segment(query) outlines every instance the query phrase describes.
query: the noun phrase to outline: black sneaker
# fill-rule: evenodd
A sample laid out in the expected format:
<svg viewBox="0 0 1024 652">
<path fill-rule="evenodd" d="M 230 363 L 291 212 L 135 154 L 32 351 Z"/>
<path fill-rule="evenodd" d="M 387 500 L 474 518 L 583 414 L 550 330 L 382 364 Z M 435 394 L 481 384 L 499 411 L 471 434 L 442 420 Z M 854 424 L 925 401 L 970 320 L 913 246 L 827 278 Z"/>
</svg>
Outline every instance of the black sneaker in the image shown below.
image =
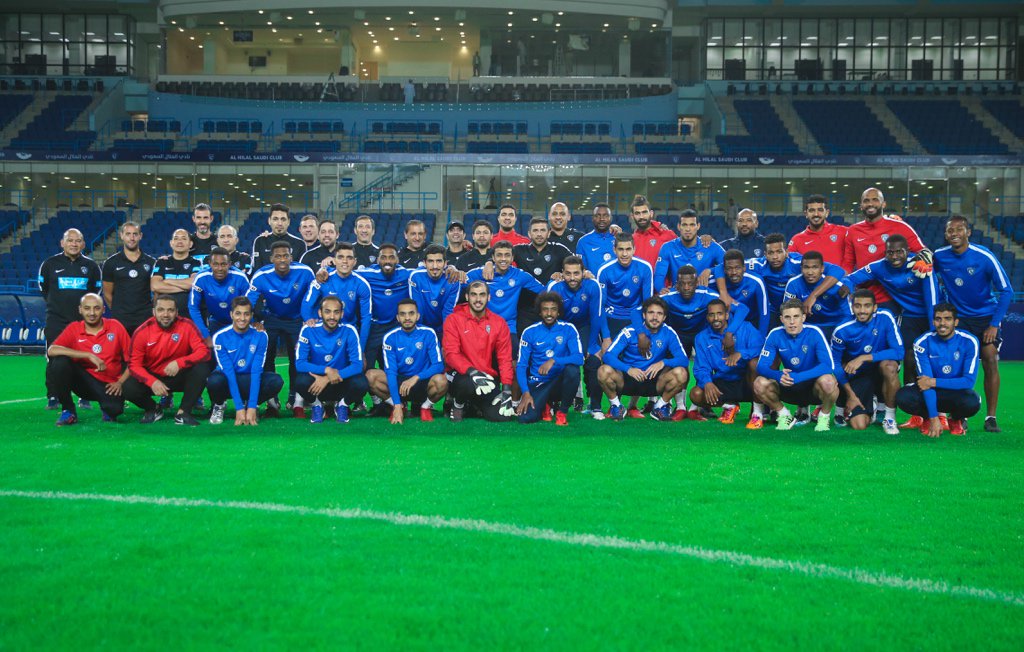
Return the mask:
<svg viewBox="0 0 1024 652">
<path fill-rule="evenodd" d="M 576 397 L 573 402 L 573 410 L 578 413 L 583 413 L 585 408 L 584 401 L 582 397 Z"/>
<path fill-rule="evenodd" d="M 280 418 L 280 404 L 279 399 L 275 398 L 268 399 L 267 403 L 267 407 L 263 415 L 268 418 Z"/>
<path fill-rule="evenodd" d="M 987 432 L 998 433 L 1002 432 L 997 423 L 996 417 L 992 416 L 987 416 L 984 421 L 984 430 Z"/>
<path fill-rule="evenodd" d="M 158 408 L 157 409 L 145 411 L 140 420 L 140 424 L 151 424 L 162 419 L 164 415 L 162 410 Z"/>
<path fill-rule="evenodd" d="M 192 415 L 188 413 L 177 413 L 174 418 L 174 423 L 177 425 L 198 426 L 199 422 Z"/>
<path fill-rule="evenodd" d="M 48 397 L 48 402 L 46 408 L 48 410 L 61 410 L 62 408 L 61 404 L 56 397 Z"/>
<path fill-rule="evenodd" d="M 80 398 L 78 402 L 78 407 L 81 409 L 92 409 L 92 404 L 89 400 Z"/>
<path fill-rule="evenodd" d="M 461 422 L 464 417 L 464 407 L 453 404 L 450 414 L 450 418 L 452 422 Z"/>
</svg>

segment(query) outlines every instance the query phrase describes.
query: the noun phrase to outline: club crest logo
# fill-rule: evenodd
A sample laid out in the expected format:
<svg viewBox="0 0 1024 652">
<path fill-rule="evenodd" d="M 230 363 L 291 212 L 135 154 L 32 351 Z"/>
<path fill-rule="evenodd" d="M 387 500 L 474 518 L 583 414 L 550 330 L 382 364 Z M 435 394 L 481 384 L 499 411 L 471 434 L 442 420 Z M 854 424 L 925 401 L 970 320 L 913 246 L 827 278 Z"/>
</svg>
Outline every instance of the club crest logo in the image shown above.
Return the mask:
<svg viewBox="0 0 1024 652">
<path fill-rule="evenodd" d="M 356 295 L 357 294 L 353 291 L 349 291 L 348 293 L 348 297 L 350 300 L 354 300 Z"/>
<path fill-rule="evenodd" d="M 801 347 L 801 351 L 804 353 L 807 353 L 809 349 L 810 348 L 806 345 L 802 345 Z"/>
<path fill-rule="evenodd" d="M 143 267 L 146 272 L 149 272 L 150 270 L 150 265 L 145 263 Z"/>
<path fill-rule="evenodd" d="M 106 337 L 107 337 L 107 340 L 113 342 L 115 338 L 114 334 L 112 333 L 108 333 Z"/>
<path fill-rule="evenodd" d="M 829 236 L 829 240 L 832 242 L 837 242 L 837 235 L 833 234 Z"/>
<path fill-rule="evenodd" d="M 250 353 L 255 353 L 257 348 L 258 347 L 254 344 L 251 344 L 249 347 Z"/>
<path fill-rule="evenodd" d="M 489 334 L 491 331 L 491 325 L 489 324 L 488 323 L 485 327 L 485 332 Z"/>
<path fill-rule="evenodd" d="M 561 345 L 564 341 L 564 337 L 562 336 L 557 336 L 555 339 L 557 344 Z"/>
<path fill-rule="evenodd" d="M 885 233 L 883 233 L 880 237 L 883 243 L 887 242 L 888 238 L 889 238 L 889 234 Z"/>
<path fill-rule="evenodd" d="M 653 238 L 649 240 L 649 245 L 652 247 L 656 246 L 656 239 Z"/>
<path fill-rule="evenodd" d="M 546 254 L 544 257 L 544 261 L 546 262 L 550 262 L 551 260 L 551 256 L 550 254 Z"/>
<path fill-rule="evenodd" d="M 633 276 L 631 279 L 632 283 L 635 284 L 639 284 L 639 277 L 637 276 Z"/>
<path fill-rule="evenodd" d="M 975 268 L 971 267 L 968 267 L 967 269 L 967 273 L 970 275 L 974 275 L 976 271 Z"/>
<path fill-rule="evenodd" d="M 423 346 L 423 342 L 416 342 L 415 344 L 415 348 L 418 350 L 422 350 Z"/>
<path fill-rule="evenodd" d="M 172 334 L 171 339 L 174 342 L 178 342 L 180 339 L 180 334 L 176 333 Z"/>
<path fill-rule="evenodd" d="M 961 355 L 959 351 L 955 351 L 953 356 L 954 358 L 954 360 L 959 360 Z"/>
<path fill-rule="evenodd" d="M 230 286 L 228 289 L 228 293 L 230 294 L 234 294 L 236 293 L 236 289 L 234 286 Z"/>
<path fill-rule="evenodd" d="M 87 268 L 86 266 L 82 266 L 80 269 L 83 274 L 87 273 Z"/>
<path fill-rule="evenodd" d="M 695 257 L 696 257 L 697 260 L 700 261 L 702 260 L 704 255 L 703 252 L 697 252 Z"/>
</svg>

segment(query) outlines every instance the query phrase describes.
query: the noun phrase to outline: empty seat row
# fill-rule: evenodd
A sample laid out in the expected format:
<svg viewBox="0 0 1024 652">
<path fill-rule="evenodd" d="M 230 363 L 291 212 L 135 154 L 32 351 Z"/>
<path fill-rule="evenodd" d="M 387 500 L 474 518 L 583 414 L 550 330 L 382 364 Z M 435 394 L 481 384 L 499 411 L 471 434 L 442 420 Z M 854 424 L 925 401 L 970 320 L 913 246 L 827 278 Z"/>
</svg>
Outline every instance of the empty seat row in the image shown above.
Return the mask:
<svg viewBox="0 0 1024 652">
<path fill-rule="evenodd" d="M 596 122 L 554 121 L 550 123 L 550 132 L 552 136 L 609 136 L 611 127 L 610 122 Z"/>
<path fill-rule="evenodd" d="M 408 134 L 437 135 L 441 133 L 441 123 L 436 121 L 372 121 L 370 124 L 370 132 L 374 134 Z"/>
<path fill-rule="evenodd" d="M 286 120 L 282 124 L 283 132 L 287 134 L 342 134 L 346 133 L 344 121 Z"/>
<path fill-rule="evenodd" d="M 263 134 L 263 126 L 262 121 L 256 120 L 200 120 L 200 128 L 203 133 L 222 133 Z"/>
<path fill-rule="evenodd" d="M 470 121 L 467 127 L 469 135 L 498 135 L 496 136 L 509 135 L 523 136 L 528 134 L 528 126 L 526 122 L 497 121 L 493 122 L 487 121 Z"/>
</svg>

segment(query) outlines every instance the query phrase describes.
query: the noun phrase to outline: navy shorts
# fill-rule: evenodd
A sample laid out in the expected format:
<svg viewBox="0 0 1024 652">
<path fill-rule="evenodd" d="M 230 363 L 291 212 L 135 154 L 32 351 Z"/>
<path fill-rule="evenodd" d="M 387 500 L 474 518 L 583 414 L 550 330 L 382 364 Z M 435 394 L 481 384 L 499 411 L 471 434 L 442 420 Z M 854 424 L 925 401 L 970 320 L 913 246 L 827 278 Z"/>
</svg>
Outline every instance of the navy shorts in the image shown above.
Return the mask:
<svg viewBox="0 0 1024 652">
<path fill-rule="evenodd" d="M 985 344 L 983 340 L 984 332 L 991 324 L 991 317 L 968 317 L 960 316 L 958 329 L 959 328 L 968 332 L 975 336 L 978 340 L 980 347 L 995 345 L 997 351 L 999 351 L 1002 343 L 1001 330 L 997 332 L 996 338 L 992 344 Z"/>
<path fill-rule="evenodd" d="M 799 406 L 816 405 L 820 401 L 814 393 L 814 386 L 817 379 L 811 379 L 790 386 L 786 386 L 779 383 L 780 391 L 780 400 L 784 403 Z"/>
</svg>

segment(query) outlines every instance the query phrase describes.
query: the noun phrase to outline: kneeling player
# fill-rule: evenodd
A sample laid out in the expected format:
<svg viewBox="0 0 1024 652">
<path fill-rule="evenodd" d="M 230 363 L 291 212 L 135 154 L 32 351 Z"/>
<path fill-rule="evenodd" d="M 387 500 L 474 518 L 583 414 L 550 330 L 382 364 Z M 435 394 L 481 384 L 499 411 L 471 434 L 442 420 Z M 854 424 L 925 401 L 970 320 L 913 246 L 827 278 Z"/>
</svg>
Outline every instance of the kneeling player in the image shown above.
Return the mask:
<svg viewBox="0 0 1024 652">
<path fill-rule="evenodd" d="M 382 340 L 384 371 L 373 369 L 366 372 L 371 392 L 391 406 L 390 424 L 403 424 L 406 403 L 410 402 L 415 406 L 419 406 L 419 415 L 422 421 L 433 421 L 433 405 L 444 397 L 449 390 L 437 337 L 433 329 L 418 325 L 420 314 L 415 300 L 407 298 L 398 302 L 397 317 L 400 327 L 387 333 Z"/>
<path fill-rule="evenodd" d="M 620 393 L 634 396 L 659 396 L 651 415 L 658 420 L 671 420 L 670 399 L 685 387 L 688 381 L 688 360 L 676 332 L 664 323 L 667 315 L 667 305 L 661 297 L 653 296 L 642 303 L 643 326 L 625 327 L 614 340 L 604 357 L 604 363 L 598 371 L 598 379 L 610 401 L 609 417 L 615 420 L 622 420 L 625 412 L 619 398 Z M 645 356 L 640 350 L 639 338 L 642 333 L 650 339 L 649 354 Z"/>
<path fill-rule="evenodd" d="M 217 369 L 207 378 L 207 388 L 213 405 L 209 422 L 215 426 L 223 422 L 227 397 L 232 398 L 235 408 L 235 425 L 258 425 L 257 406 L 278 395 L 283 386 L 283 378 L 275 372 L 263 371 L 268 344 L 268 335 L 251 327 L 253 308 L 251 301 L 245 295 L 232 299 L 230 314 L 232 326 L 217 331 L 213 336 L 212 342 Z"/>
<path fill-rule="evenodd" d="M 949 412 L 949 429 L 952 435 L 965 435 L 967 430 L 966 419 L 980 411 L 980 397 L 973 390 L 976 380 L 979 357 L 979 342 L 972 334 L 957 329 L 959 322 L 956 308 L 950 303 L 940 303 L 934 307 L 934 332 L 923 335 L 914 344 L 919 376 L 914 384 L 904 386 L 896 393 L 896 404 L 906 412 L 926 419 L 920 431 L 928 437 L 938 437 L 944 429 L 939 411 Z"/>
<path fill-rule="evenodd" d="M 585 362 L 579 334 L 574 325 L 559 319 L 563 306 L 561 297 L 555 292 L 544 292 L 537 296 L 536 305 L 541 321 L 525 329 L 522 334 L 516 371 L 519 384 L 524 392 L 517 410 L 520 423 L 533 423 L 543 418 L 550 421 L 550 406 L 555 405 L 555 425 L 567 425 L 567 414 L 576 396 L 580 383 L 580 366 Z"/>
<path fill-rule="evenodd" d="M 697 334 L 694 345 L 695 357 L 693 371 L 696 384 L 689 392 L 690 400 L 697 406 L 707 408 L 722 406 L 724 410 L 718 420 L 725 424 L 733 423 L 741 402 L 752 401 L 753 395 L 748 376 L 749 362 L 759 358 L 762 341 L 760 334 L 749 322 L 744 321 L 732 332 L 728 332 L 730 314 L 725 302 L 715 298 L 708 305 L 706 318 L 709 327 Z"/>
<path fill-rule="evenodd" d="M 314 326 L 303 326 L 299 334 L 296 350 L 296 368 L 298 372 L 295 390 L 307 401 L 312 403 L 310 423 L 323 423 L 326 404 L 335 403 L 335 416 L 338 423 L 347 423 L 349 419 L 349 405 L 362 401 L 369 388 L 366 376 L 363 372 L 363 357 L 359 339 L 359 334 L 351 324 L 340 324 L 343 312 L 342 303 L 338 297 L 332 295 L 322 298 L 318 312 L 322 321 Z"/>
<path fill-rule="evenodd" d="M 833 331 L 831 346 L 836 362 L 835 374 L 844 392 L 845 417 L 854 430 L 865 430 L 873 420 L 873 401 L 875 396 L 881 397 L 885 404 L 885 416 L 882 423 L 884 432 L 889 435 L 899 435 L 899 430 L 895 418 L 895 397 L 899 384 L 899 362 L 903 357 L 903 343 L 897 330 L 895 320 L 888 311 L 877 311 L 875 294 L 867 288 L 853 292 L 853 312 L 856 320 L 843 323 Z"/>
<path fill-rule="evenodd" d="M 814 431 L 829 431 L 831 411 L 839 394 L 831 351 L 823 333 L 819 328 L 804 324 L 806 317 L 803 302 L 798 299 L 789 299 L 782 304 L 781 312 L 782 326 L 774 329 L 770 332 L 762 350 L 753 387 L 756 399 L 778 413 L 778 430 L 791 430 L 796 419 L 783 403 L 798 405 L 820 404 L 820 411 Z M 781 361 L 780 369 L 771 369 L 776 358 Z"/>
</svg>

